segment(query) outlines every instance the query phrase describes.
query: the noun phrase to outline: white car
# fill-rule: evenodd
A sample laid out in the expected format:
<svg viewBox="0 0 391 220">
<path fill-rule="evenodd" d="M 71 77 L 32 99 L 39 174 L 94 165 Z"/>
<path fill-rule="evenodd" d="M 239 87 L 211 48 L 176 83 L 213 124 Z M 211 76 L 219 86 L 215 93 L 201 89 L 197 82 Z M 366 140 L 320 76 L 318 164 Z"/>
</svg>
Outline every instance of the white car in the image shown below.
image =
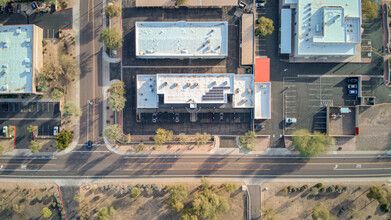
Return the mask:
<svg viewBox="0 0 391 220">
<path fill-rule="evenodd" d="M 286 118 L 286 123 L 296 123 L 297 121 L 297 119 L 295 118 Z"/>
<path fill-rule="evenodd" d="M 8 126 L 3 126 L 3 130 L 2 130 L 4 135 L 6 135 L 8 130 Z"/>
<path fill-rule="evenodd" d="M 265 7 L 265 3 L 256 3 L 256 8 L 264 8 Z"/>
<path fill-rule="evenodd" d="M 53 130 L 53 135 L 56 136 L 58 132 L 58 128 L 56 125 Z"/>
</svg>

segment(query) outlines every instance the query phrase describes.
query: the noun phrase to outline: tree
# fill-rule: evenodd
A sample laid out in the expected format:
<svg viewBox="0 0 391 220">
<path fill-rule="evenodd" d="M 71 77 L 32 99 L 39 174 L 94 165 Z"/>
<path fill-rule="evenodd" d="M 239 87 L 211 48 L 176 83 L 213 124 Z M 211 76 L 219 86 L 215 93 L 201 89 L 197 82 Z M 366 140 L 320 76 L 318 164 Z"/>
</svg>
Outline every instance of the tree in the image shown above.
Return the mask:
<svg viewBox="0 0 391 220">
<path fill-rule="evenodd" d="M 211 187 L 211 184 L 206 178 L 202 176 L 201 179 L 201 183 L 200 187 L 202 191 L 203 190 L 207 189 Z"/>
<path fill-rule="evenodd" d="M 32 153 L 36 153 L 40 151 L 42 147 L 39 143 L 35 141 L 31 141 L 29 147 Z"/>
<path fill-rule="evenodd" d="M 301 129 L 303 130 L 298 130 L 293 133 L 293 136 L 292 140 L 296 150 L 300 152 L 301 156 L 308 157 L 315 157 L 322 153 L 327 152 L 331 146 L 335 144 L 335 139 L 327 135 L 323 134 L 319 132 L 315 132 L 312 136 L 308 131 L 309 130 Z"/>
<path fill-rule="evenodd" d="M 196 135 L 196 142 L 198 146 L 201 145 L 205 145 L 207 142 L 208 141 L 211 139 L 211 135 L 205 132 L 202 134 L 197 132 Z"/>
<path fill-rule="evenodd" d="M 110 217 L 113 217 L 116 213 L 115 209 L 111 206 L 109 209 L 106 207 L 101 207 L 103 208 L 99 209 L 98 216 L 98 220 L 106 220 Z"/>
<path fill-rule="evenodd" d="M 378 5 L 370 0 L 364 0 L 362 3 L 362 13 L 364 16 L 365 17 L 369 19 L 374 19 L 378 18 Z"/>
<path fill-rule="evenodd" d="M 184 207 L 183 203 L 181 202 L 184 201 L 188 196 L 188 190 L 187 185 L 181 185 L 175 184 L 177 185 L 173 185 L 168 191 L 170 195 L 170 197 L 167 203 L 167 204 L 171 206 L 171 208 L 177 211 L 177 212 L 181 211 Z"/>
<path fill-rule="evenodd" d="M 186 0 L 175 0 L 175 4 L 176 6 L 180 6 L 186 3 Z"/>
<path fill-rule="evenodd" d="M 312 213 L 312 218 L 315 220 L 329 220 L 331 219 L 331 215 L 329 211 L 326 207 L 322 206 L 317 206 L 313 208 Z"/>
<path fill-rule="evenodd" d="M 217 213 L 222 212 L 227 212 L 229 209 L 229 205 L 227 200 L 225 197 L 217 195 L 207 188 L 206 190 L 204 190 L 200 193 L 196 194 L 194 199 L 192 203 L 192 210 L 193 208 L 195 214 L 203 219 L 217 219 Z"/>
<path fill-rule="evenodd" d="M 68 80 L 75 80 L 75 77 L 80 74 L 80 70 L 74 57 L 70 55 L 63 55 L 61 58 L 60 62 L 61 68 L 62 68 L 64 77 Z"/>
<path fill-rule="evenodd" d="M 268 208 L 270 209 L 266 209 L 261 211 L 261 215 L 262 219 L 267 220 L 275 220 L 277 219 L 275 210 L 272 208 Z"/>
<path fill-rule="evenodd" d="M 139 188 L 135 187 L 132 189 L 132 197 L 135 198 L 139 197 L 141 193 L 141 190 Z"/>
<path fill-rule="evenodd" d="M 118 6 L 113 4 L 111 5 L 107 5 L 105 8 L 105 14 L 106 16 L 111 18 L 112 17 L 116 17 L 121 15 L 121 8 Z"/>
<path fill-rule="evenodd" d="M 368 194 L 366 195 L 368 199 L 374 199 L 378 201 L 380 205 L 387 204 L 389 205 L 389 203 L 387 199 L 387 191 L 384 190 L 381 186 L 377 185 L 370 187 Z"/>
<path fill-rule="evenodd" d="M 48 87 L 46 79 L 44 75 L 42 74 L 38 74 L 38 82 L 37 89 L 41 91 L 48 91 L 46 90 L 50 87 Z"/>
<path fill-rule="evenodd" d="M 122 37 L 119 31 L 115 28 L 104 28 L 102 34 L 101 33 L 101 38 L 104 42 L 107 48 L 111 49 L 121 47 L 122 45 Z"/>
<path fill-rule="evenodd" d="M 42 72 L 46 80 L 48 80 L 52 81 L 57 79 L 60 74 L 59 68 L 52 62 L 48 62 L 43 65 L 43 67 Z"/>
<path fill-rule="evenodd" d="M 274 30 L 274 27 L 273 20 L 270 19 L 263 16 L 259 18 L 258 23 L 259 23 L 255 30 L 255 34 L 263 36 L 263 37 L 269 34 L 272 34 Z"/>
<path fill-rule="evenodd" d="M 27 127 L 27 131 L 31 133 L 35 131 L 36 130 L 36 126 L 32 125 L 30 125 Z"/>
<path fill-rule="evenodd" d="M 117 82 L 112 83 L 109 88 L 109 90 L 111 93 L 115 93 L 120 95 L 122 95 L 120 96 L 125 95 L 124 82 L 120 81 L 115 81 Z"/>
<path fill-rule="evenodd" d="M 47 207 L 44 207 L 41 212 L 41 213 L 44 219 L 45 218 L 50 218 L 52 214 L 51 210 Z"/>
<path fill-rule="evenodd" d="M 123 96 L 116 93 L 114 93 L 110 95 L 110 98 L 108 104 L 110 108 L 114 111 L 121 111 L 125 106 L 126 98 Z"/>
<path fill-rule="evenodd" d="M 73 132 L 69 131 L 65 129 L 64 129 L 59 132 L 58 132 L 56 136 L 56 140 L 55 144 L 57 149 L 65 150 L 69 145 L 73 139 L 74 137 L 74 136 Z"/>
<path fill-rule="evenodd" d="M 154 140 L 156 144 L 157 145 L 161 145 L 166 142 L 172 140 L 173 132 L 168 130 L 166 130 L 162 128 L 158 128 L 156 131 L 156 135 L 154 136 Z"/>
<path fill-rule="evenodd" d="M 104 137 L 105 137 L 111 142 L 113 142 L 119 140 L 122 136 L 122 129 L 120 125 L 119 124 L 115 124 L 110 126 L 109 126 L 104 129 L 103 133 Z"/>
<path fill-rule="evenodd" d="M 54 88 L 53 89 L 51 93 L 51 98 L 55 100 L 57 100 L 61 99 L 64 95 L 64 90 L 61 88 L 56 87 Z"/>
<path fill-rule="evenodd" d="M 10 1 L 8 0 L 0 0 L 0 6 L 6 6 L 6 4 Z"/>
<path fill-rule="evenodd" d="M 145 144 L 143 143 L 139 143 L 136 147 L 135 152 L 140 152 L 144 150 L 145 150 Z"/>
<path fill-rule="evenodd" d="M 64 115 L 68 116 L 72 116 L 72 115 L 76 117 L 77 117 L 81 116 L 82 112 L 80 108 L 73 102 L 71 101 L 69 101 L 65 103 L 64 108 Z"/>
<path fill-rule="evenodd" d="M 238 189 L 238 185 L 235 183 L 224 183 L 220 186 L 228 193 L 232 193 Z"/>
<path fill-rule="evenodd" d="M 188 136 L 184 133 L 180 133 L 178 136 L 178 138 L 180 142 L 182 145 L 186 145 L 189 140 Z"/>
<path fill-rule="evenodd" d="M 255 139 L 256 141 L 255 133 L 253 131 L 250 131 L 246 132 L 245 136 L 239 138 L 240 145 L 243 150 L 246 151 L 252 151 L 254 149 L 255 145 Z"/>
<path fill-rule="evenodd" d="M 7 128 L 6 136 L 9 137 L 13 137 L 14 135 L 14 126 L 8 125 Z"/>
<path fill-rule="evenodd" d="M 122 136 L 122 142 L 126 143 L 130 143 L 131 141 L 131 135 L 129 132 L 126 136 Z"/>
</svg>

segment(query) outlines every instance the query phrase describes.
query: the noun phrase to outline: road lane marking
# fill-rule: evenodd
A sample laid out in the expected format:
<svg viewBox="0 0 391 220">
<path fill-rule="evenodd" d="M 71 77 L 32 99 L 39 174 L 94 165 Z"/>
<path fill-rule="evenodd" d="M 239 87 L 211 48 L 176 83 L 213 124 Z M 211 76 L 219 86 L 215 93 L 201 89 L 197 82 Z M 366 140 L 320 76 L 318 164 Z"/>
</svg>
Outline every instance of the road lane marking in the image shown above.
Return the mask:
<svg viewBox="0 0 391 220">
<path fill-rule="evenodd" d="M 358 168 L 354 169 L 336 169 L 334 170 L 343 171 L 355 171 L 360 170 L 358 171 L 363 170 L 390 170 L 391 168 Z"/>
<path fill-rule="evenodd" d="M 219 155 L 215 155 L 195 156 L 177 155 L 173 155 L 171 156 L 128 156 L 122 157 L 125 159 L 146 158 L 157 159 L 155 158 L 164 159 L 176 159 L 180 158 L 201 159 L 217 158 L 236 159 L 253 159 L 257 158 L 260 159 L 308 159 L 307 157 L 293 156 L 282 157 L 278 156 L 275 157 L 271 156 L 264 156 L 260 155 L 250 156 L 243 156 Z M 344 154 L 339 154 L 338 156 L 328 157 L 329 156 L 324 156 L 316 157 L 316 159 L 367 159 L 382 158 L 386 158 L 391 157 L 390 155 L 384 155 L 362 156 L 358 156 L 346 157 L 342 155 Z"/>
<path fill-rule="evenodd" d="M 147 169 L 142 168 L 140 169 L 124 169 L 124 171 L 139 171 L 143 170 L 144 171 L 168 171 L 166 170 L 175 171 L 187 171 L 191 170 L 204 171 L 244 171 L 248 170 L 253 171 L 269 171 L 272 169 L 249 169 L 245 168 L 241 169 L 223 169 L 219 168 L 213 169 L 202 169 L 194 168 L 188 169 L 176 168 L 158 169 L 151 169 L 145 168 Z"/>
<path fill-rule="evenodd" d="M 88 17 L 88 23 L 90 20 L 89 16 L 90 10 L 90 0 L 86 0 L 88 1 L 87 13 Z"/>
<path fill-rule="evenodd" d="M 111 151 L 96 151 L 90 150 L 92 151 L 71 151 L 74 153 L 107 153 Z"/>
<path fill-rule="evenodd" d="M 137 162 L 129 163 L 125 163 L 125 165 L 132 165 L 136 164 L 145 165 L 151 164 L 152 165 L 159 164 L 157 165 L 162 165 L 167 164 L 165 165 L 181 164 L 185 165 L 186 164 L 217 164 L 226 165 L 230 164 L 247 165 L 252 165 L 250 164 L 257 165 L 263 165 L 261 164 L 268 165 L 334 165 L 336 164 L 331 162 L 317 163 L 306 163 L 304 162 L 300 163 L 294 162 L 296 163 L 274 163 L 254 162 L 248 162 L 250 163 L 242 162 L 236 163 L 233 161 L 228 161 L 226 162 L 168 162 L 156 163 L 152 162 L 148 163 L 135 163 Z M 362 163 L 360 164 L 373 165 L 377 164 L 382 165 L 391 164 L 391 162 L 370 162 L 366 163 Z M 357 163 L 345 163 L 344 164 L 343 162 L 338 164 L 342 165 L 357 165 Z M 339 165 L 335 166 L 338 167 L 338 166 Z"/>
<path fill-rule="evenodd" d="M 16 171 L 23 172 L 45 172 L 47 171 L 52 172 L 56 172 L 59 170 L 32 170 L 30 169 L 24 170 L 8 169 L 1 169 L 0 172 L 12 172 Z"/>
<path fill-rule="evenodd" d="M 28 166 L 32 165 L 37 166 L 43 166 L 47 165 L 50 166 L 54 166 L 57 164 L 29 164 L 13 163 L 0 163 L 0 165 L 9 166 L 13 165 L 20 166 L 26 166 L 26 165 Z"/>
<path fill-rule="evenodd" d="M 93 136 L 92 140 L 95 141 L 94 135 L 95 135 L 95 102 L 96 104 L 95 95 L 95 29 L 94 18 L 93 16 L 92 23 L 93 28 L 92 26 L 93 32 L 92 30 L 93 36 L 93 103 L 92 108 L 93 106 L 93 123 L 92 128 L 93 132 L 92 136 Z M 92 14 L 94 17 L 94 9 L 95 5 L 94 4 L 94 0 L 92 0 Z"/>
</svg>

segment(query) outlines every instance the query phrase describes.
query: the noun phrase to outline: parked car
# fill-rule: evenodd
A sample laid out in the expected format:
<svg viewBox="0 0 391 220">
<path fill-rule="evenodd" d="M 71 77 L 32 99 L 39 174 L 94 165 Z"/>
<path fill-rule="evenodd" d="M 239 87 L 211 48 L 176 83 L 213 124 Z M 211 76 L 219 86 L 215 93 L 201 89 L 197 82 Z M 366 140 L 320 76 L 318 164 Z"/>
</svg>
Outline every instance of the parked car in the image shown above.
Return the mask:
<svg viewBox="0 0 391 220">
<path fill-rule="evenodd" d="M 358 78 L 347 78 L 347 82 L 350 83 L 357 83 L 358 82 Z"/>
<path fill-rule="evenodd" d="M 219 116 L 220 116 L 219 119 L 220 117 L 220 122 L 223 122 L 224 118 L 224 113 L 221 112 Z"/>
<path fill-rule="evenodd" d="M 180 119 L 179 121 L 179 113 L 175 113 L 174 117 L 174 121 L 177 123 L 179 123 Z"/>
<path fill-rule="evenodd" d="M 358 93 L 358 91 L 354 89 L 353 90 L 349 90 L 349 95 L 357 95 Z"/>
<path fill-rule="evenodd" d="M 0 13 L 3 13 L 4 11 L 4 6 L 0 6 Z"/>
<path fill-rule="evenodd" d="M 8 126 L 3 126 L 3 130 L 2 131 L 4 135 L 6 135 L 8 130 Z"/>
<path fill-rule="evenodd" d="M 157 122 L 157 113 L 153 113 L 152 118 L 152 122 L 155 123 Z"/>
<path fill-rule="evenodd" d="M 256 8 L 264 8 L 265 7 L 265 3 L 256 3 Z"/>
<path fill-rule="evenodd" d="M 92 149 L 92 141 L 88 141 L 87 144 L 87 149 L 90 150 Z"/>
<path fill-rule="evenodd" d="M 358 85 L 356 84 L 350 84 L 346 87 L 349 89 L 357 89 L 358 87 Z"/>
<path fill-rule="evenodd" d="M 247 5 L 243 2 L 241 1 L 238 6 L 240 9 L 244 9 Z"/>
<path fill-rule="evenodd" d="M 259 130 L 264 129 L 264 125 L 256 125 L 255 130 Z"/>
<path fill-rule="evenodd" d="M 33 2 L 31 5 L 32 9 L 34 10 L 38 8 L 38 6 L 36 2 Z"/>
<path fill-rule="evenodd" d="M 266 3 L 266 0 L 256 0 L 256 3 Z"/>
<path fill-rule="evenodd" d="M 56 125 L 53 129 L 53 135 L 56 136 L 58 132 L 58 128 Z"/>
<path fill-rule="evenodd" d="M 17 5 L 17 13 L 21 13 L 21 4 L 19 2 Z"/>
<path fill-rule="evenodd" d="M 297 121 L 297 119 L 295 118 L 286 118 L 286 123 L 296 123 Z"/>
</svg>

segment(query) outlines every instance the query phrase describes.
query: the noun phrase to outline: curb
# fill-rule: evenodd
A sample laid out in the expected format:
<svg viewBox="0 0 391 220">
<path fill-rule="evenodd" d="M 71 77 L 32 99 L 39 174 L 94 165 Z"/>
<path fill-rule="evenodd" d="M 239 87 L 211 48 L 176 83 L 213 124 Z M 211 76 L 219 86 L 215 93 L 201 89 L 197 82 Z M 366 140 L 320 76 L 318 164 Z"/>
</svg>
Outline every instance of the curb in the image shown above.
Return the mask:
<svg viewBox="0 0 391 220">
<path fill-rule="evenodd" d="M 56 11 L 57 12 L 59 12 L 67 10 L 72 9 L 72 7 L 70 7 Z"/>
</svg>

